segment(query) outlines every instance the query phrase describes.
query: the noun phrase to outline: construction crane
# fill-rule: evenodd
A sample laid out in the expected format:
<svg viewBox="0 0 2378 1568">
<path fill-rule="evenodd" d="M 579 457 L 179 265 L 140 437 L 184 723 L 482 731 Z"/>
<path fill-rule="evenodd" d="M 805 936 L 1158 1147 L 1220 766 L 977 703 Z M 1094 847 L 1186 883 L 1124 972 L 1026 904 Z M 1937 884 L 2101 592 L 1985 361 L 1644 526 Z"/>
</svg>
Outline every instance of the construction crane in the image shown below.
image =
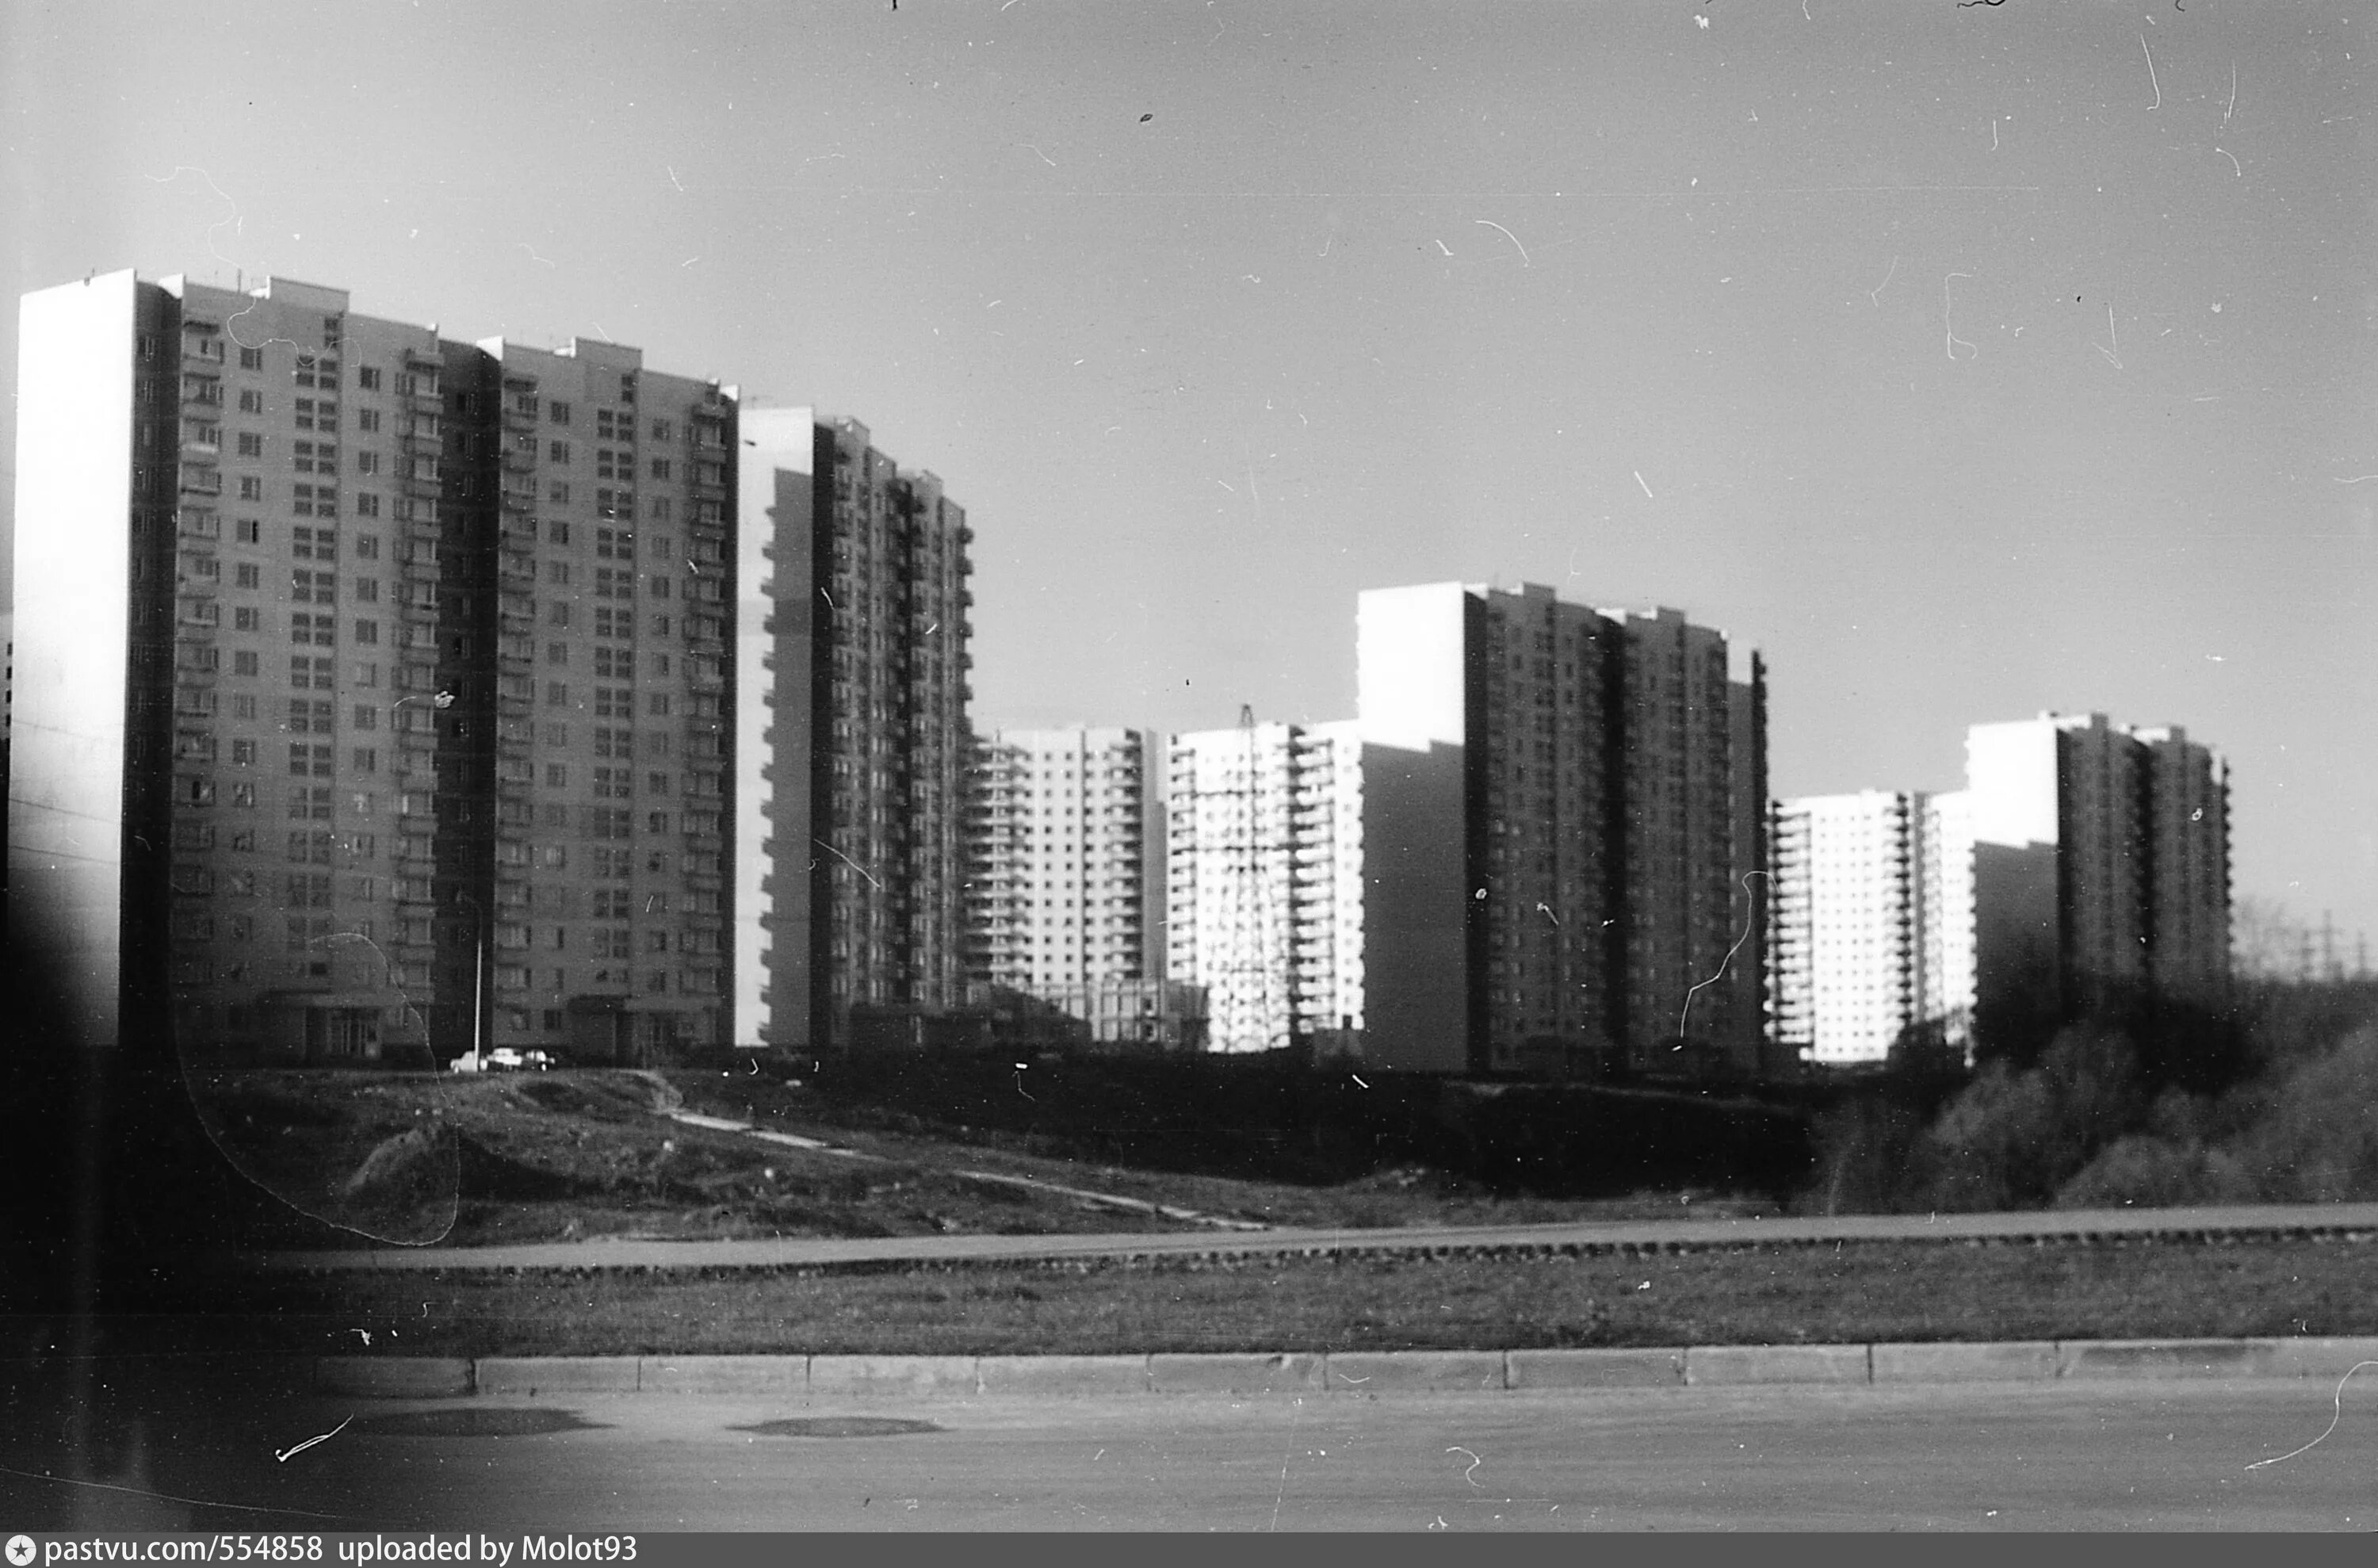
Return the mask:
<svg viewBox="0 0 2378 1568">
<path fill-rule="evenodd" d="M 1231 842 L 1218 847 L 1228 851 L 1231 885 L 1226 900 L 1228 950 L 1213 979 L 1220 1018 L 1217 1036 L 1226 1049 L 1242 1048 L 1251 1040 L 1263 1049 L 1280 1048 L 1289 1043 L 1289 1022 L 1281 1007 L 1274 951 L 1274 895 L 1266 855 L 1265 811 L 1255 721 L 1251 705 L 1242 705 L 1239 725 L 1241 742 L 1235 780 L 1222 794 L 1238 802 L 1239 809 L 1229 815 Z"/>
</svg>

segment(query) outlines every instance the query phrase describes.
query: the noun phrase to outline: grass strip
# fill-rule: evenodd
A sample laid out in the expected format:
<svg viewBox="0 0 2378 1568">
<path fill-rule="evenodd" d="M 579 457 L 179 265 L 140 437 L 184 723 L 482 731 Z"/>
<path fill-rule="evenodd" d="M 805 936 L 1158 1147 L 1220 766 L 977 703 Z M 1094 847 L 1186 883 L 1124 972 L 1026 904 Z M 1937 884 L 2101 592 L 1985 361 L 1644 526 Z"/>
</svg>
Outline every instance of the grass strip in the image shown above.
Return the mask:
<svg viewBox="0 0 2378 1568">
<path fill-rule="evenodd" d="M 1432 1349 L 2033 1339 L 2378 1334 L 2378 1243 L 2296 1239 L 2236 1244 L 2003 1245 L 1883 1242 L 1624 1255 L 1484 1254 L 1108 1260 L 766 1271 L 454 1271 L 415 1275 L 344 1273 L 250 1280 L 221 1302 L 211 1333 L 295 1352 L 481 1355 L 749 1354 L 1065 1354 Z"/>
</svg>

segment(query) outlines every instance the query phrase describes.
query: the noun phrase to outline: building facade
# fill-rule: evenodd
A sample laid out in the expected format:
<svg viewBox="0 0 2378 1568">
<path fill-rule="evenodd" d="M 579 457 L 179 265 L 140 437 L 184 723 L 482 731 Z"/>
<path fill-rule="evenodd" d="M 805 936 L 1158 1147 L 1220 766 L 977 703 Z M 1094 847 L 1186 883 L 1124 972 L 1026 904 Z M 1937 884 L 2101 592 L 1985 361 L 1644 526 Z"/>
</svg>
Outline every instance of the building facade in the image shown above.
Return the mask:
<svg viewBox="0 0 2378 1568">
<path fill-rule="evenodd" d="M 2065 1018 L 2142 996 L 2216 1005 L 2228 994 L 2229 954 L 2228 769 L 2221 756 L 2176 728 L 2136 729 L 2109 723 L 2104 715 L 2043 715 L 2032 720 L 1973 726 L 1967 737 L 1967 772 L 1974 844 L 1977 1021 L 1985 1035 L 2034 1032 Z"/>
<path fill-rule="evenodd" d="M 1970 857 L 1962 795 L 1871 791 L 1778 802 L 1772 837 L 1771 1031 L 1782 1053 L 1828 1067 L 1880 1064 L 1897 1047 L 1921 1038 L 1959 1053 L 1970 1043 L 1973 966 Z"/>
<path fill-rule="evenodd" d="M 1372 1051 L 1387 1063 L 1427 1070 L 1578 1074 L 1617 1063 L 1639 1071 L 1755 1070 L 1763 1032 L 1766 850 L 1764 668 L 1754 653 L 1737 681 L 1725 638 L 1668 609 L 1647 613 L 1590 609 L 1532 585 L 1517 593 L 1445 583 L 1363 593 L 1358 614 Z"/>
<path fill-rule="evenodd" d="M 1208 1050 L 1254 1053 L 1304 1043 L 1333 1054 L 1358 1051 L 1364 1025 L 1366 978 L 1361 744 L 1352 724 L 1254 724 L 1250 718 L 1237 729 L 1179 734 L 1170 746 L 1166 888 L 1169 975 L 1206 988 Z"/>
<path fill-rule="evenodd" d="M 917 1006 L 962 1000 L 958 810 L 965 727 L 966 524 L 931 476 L 899 474 L 856 425 L 771 411 L 754 436 L 730 387 L 646 369 L 637 349 L 582 339 L 560 350 L 444 340 L 431 328 L 357 315 L 343 291 L 277 279 L 246 293 L 121 272 L 27 296 L 21 310 L 17 533 L 22 714 L 10 809 L 11 914 L 76 995 L 87 1039 L 165 1031 L 186 1051 L 287 1061 L 435 1061 L 507 1045 L 619 1063 L 698 1045 L 832 1045 L 853 1001 Z"/>
<path fill-rule="evenodd" d="M 739 491 L 747 568 L 767 585 L 746 599 L 747 639 L 736 674 L 738 722 L 751 744 L 738 778 L 737 814 L 765 848 L 738 871 L 768 903 L 765 925 L 747 929 L 750 961 L 768 981 L 749 985 L 739 999 L 737 1042 L 820 1053 L 850 1048 L 859 1015 L 888 1020 L 868 1037 L 883 1038 L 966 1002 L 966 855 L 963 828 L 969 760 L 970 526 L 931 472 L 905 469 L 873 445 L 864 424 L 792 407 L 745 412 Z"/>
<path fill-rule="evenodd" d="M 1156 736 L 1138 729 L 1087 728 L 995 730 L 979 742 L 968 825 L 977 888 L 968 926 L 975 954 L 969 972 L 976 983 L 1036 994 L 1111 979 L 1159 979 L 1163 971 L 1163 835 L 1160 755 Z"/>
<path fill-rule="evenodd" d="M 1158 736 L 1134 728 L 1078 727 L 1054 730 L 1002 730 L 978 740 L 967 823 L 969 856 L 968 975 L 977 999 L 988 1001 L 1003 993 L 1049 1002 L 1087 1024 L 1092 1044 L 1185 1049 L 1193 1046 L 1188 989 L 1165 987 L 1163 757 Z"/>
</svg>

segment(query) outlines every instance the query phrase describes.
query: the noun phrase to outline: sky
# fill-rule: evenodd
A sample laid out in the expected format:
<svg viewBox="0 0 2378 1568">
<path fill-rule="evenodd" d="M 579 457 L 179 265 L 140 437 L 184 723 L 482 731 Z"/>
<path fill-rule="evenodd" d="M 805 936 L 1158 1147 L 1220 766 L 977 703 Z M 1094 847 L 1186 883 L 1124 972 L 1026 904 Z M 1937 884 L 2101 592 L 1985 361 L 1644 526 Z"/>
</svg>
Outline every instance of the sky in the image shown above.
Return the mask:
<svg viewBox="0 0 2378 1568">
<path fill-rule="evenodd" d="M 975 527 L 977 726 L 1129 723 L 1175 730 L 1353 716 L 1355 596 L 1413 582 L 1542 583 L 1589 605 L 1676 607 L 1766 656 L 1775 793 L 1958 787 L 1965 726 L 2059 709 L 2186 729 L 2230 760 L 2236 892 L 2378 937 L 2378 182 L 2377 6 L 1826 0 L 1639 4 L 904 3 L 110 6 L 14 0 L 0 10 L 0 234 L 18 293 L 122 268 L 226 283 L 279 275 L 349 288 L 355 312 L 547 346 L 580 334 L 640 345 L 652 367 L 861 419 L 885 452 L 942 476 Z M 0 452 L 14 452 L 14 372 Z"/>
</svg>

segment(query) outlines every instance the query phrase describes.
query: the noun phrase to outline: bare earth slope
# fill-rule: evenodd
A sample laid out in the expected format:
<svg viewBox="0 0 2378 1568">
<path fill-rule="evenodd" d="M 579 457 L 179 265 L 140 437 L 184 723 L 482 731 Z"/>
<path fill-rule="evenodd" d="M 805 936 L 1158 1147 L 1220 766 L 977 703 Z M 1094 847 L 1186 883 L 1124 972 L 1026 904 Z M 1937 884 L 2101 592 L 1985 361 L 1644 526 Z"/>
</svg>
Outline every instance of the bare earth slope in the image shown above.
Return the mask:
<svg viewBox="0 0 2378 1568">
<path fill-rule="evenodd" d="M 944 1141 L 919 1132 L 836 1125 L 799 1085 L 719 1072 L 589 1071 L 474 1075 L 250 1070 L 192 1073 L 189 1087 L 211 1136 L 240 1170 L 304 1212 L 381 1242 L 460 1245 L 588 1237 L 876 1236 L 976 1234 L 1031 1235 L 1288 1225 L 1385 1225 L 1747 1213 L 1764 1206 L 1668 1195 L 1616 1202 L 1505 1198 L 1436 1172 L 1405 1168 L 1328 1188 L 1117 1168 L 1037 1154 L 1015 1139 L 998 1146 Z"/>
</svg>

